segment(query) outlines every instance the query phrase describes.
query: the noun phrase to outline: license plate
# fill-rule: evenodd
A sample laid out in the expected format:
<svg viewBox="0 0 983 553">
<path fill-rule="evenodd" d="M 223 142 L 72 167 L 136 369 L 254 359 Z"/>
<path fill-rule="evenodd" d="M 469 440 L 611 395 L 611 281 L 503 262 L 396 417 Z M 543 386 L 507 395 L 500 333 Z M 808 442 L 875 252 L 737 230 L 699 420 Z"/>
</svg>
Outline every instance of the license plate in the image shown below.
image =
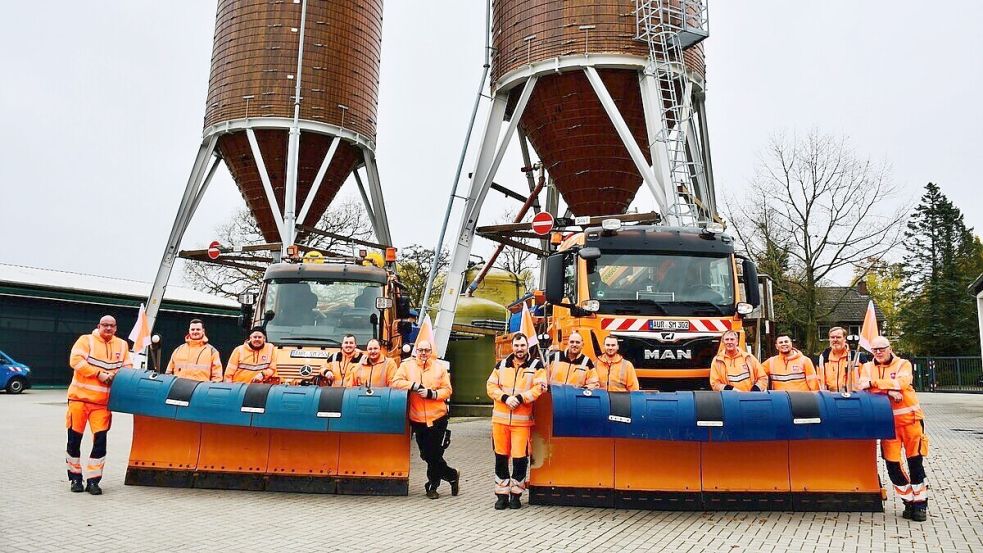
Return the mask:
<svg viewBox="0 0 983 553">
<path fill-rule="evenodd" d="M 649 320 L 649 330 L 664 330 L 671 331 L 688 330 L 690 329 L 690 325 L 689 321 L 658 320 Z"/>
<path fill-rule="evenodd" d="M 320 350 L 293 350 L 289 353 L 291 358 L 325 359 L 330 358 L 331 352 Z"/>
</svg>

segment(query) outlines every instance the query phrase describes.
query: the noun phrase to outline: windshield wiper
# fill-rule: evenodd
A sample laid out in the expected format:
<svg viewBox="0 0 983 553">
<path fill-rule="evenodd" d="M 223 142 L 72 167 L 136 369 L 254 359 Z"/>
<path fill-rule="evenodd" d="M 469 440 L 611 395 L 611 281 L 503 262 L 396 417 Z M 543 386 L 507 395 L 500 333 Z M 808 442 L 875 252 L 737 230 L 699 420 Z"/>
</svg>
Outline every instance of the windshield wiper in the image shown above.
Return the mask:
<svg viewBox="0 0 983 553">
<path fill-rule="evenodd" d="M 311 340 L 315 341 L 324 342 L 330 346 L 339 346 L 342 344 L 335 339 L 323 337 L 297 336 L 287 336 L 279 339 L 280 341 L 299 340 Z"/>
<path fill-rule="evenodd" d="M 702 301 L 678 301 L 674 302 L 660 302 L 660 307 L 666 308 L 666 305 L 673 307 L 693 308 L 694 312 L 691 314 L 699 314 L 698 311 L 708 312 L 715 315 L 724 315 L 723 309 L 719 306 L 710 302 Z"/>
</svg>

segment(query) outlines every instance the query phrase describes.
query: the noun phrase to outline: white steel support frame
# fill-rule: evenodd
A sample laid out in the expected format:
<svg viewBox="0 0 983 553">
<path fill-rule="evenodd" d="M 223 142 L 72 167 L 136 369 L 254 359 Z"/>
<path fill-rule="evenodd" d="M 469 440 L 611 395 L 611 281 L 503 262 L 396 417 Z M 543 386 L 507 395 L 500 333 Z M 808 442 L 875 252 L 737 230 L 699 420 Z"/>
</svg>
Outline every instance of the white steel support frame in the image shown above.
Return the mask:
<svg viewBox="0 0 983 553">
<path fill-rule="evenodd" d="M 367 148 L 363 148 L 362 150 L 366 175 L 368 183 L 368 190 L 372 203 L 373 226 L 377 241 L 390 247 L 393 243 L 391 237 L 378 169 L 373 151 Z"/>
<path fill-rule="evenodd" d="M 146 305 L 148 327 L 152 330 L 159 311 L 167 283 L 178 255 L 180 244 L 192 217 L 200 203 L 201 199 L 211 180 L 221 160 L 214 156 L 218 135 L 213 135 L 204 139 L 200 146 L 165 247 L 161 262 Z M 210 167 L 207 163 L 214 157 Z"/>
<path fill-rule="evenodd" d="M 300 212 L 297 217 L 297 224 L 301 225 L 306 223 L 306 218 L 309 210 L 313 202 L 322 183 L 327 170 L 336 152 L 338 146 L 340 142 L 340 138 L 336 136 L 333 139 L 320 166 Z"/>
<path fill-rule="evenodd" d="M 373 231 L 378 236 L 379 231 L 371 202 L 367 194 L 361 177 L 358 172 L 358 166 L 353 172 L 353 176 L 362 201 L 373 227 Z"/>
<path fill-rule="evenodd" d="M 535 87 L 538 77 L 534 75 L 526 80 L 505 132 L 501 132 L 509 97 L 509 91 L 499 91 L 494 97 L 482 137 L 479 151 L 457 237 L 451 254 L 450 263 L 434 326 L 435 352 L 440 358 L 444 355 L 450 334 L 474 239 L 480 212 L 488 191 Z"/>
</svg>

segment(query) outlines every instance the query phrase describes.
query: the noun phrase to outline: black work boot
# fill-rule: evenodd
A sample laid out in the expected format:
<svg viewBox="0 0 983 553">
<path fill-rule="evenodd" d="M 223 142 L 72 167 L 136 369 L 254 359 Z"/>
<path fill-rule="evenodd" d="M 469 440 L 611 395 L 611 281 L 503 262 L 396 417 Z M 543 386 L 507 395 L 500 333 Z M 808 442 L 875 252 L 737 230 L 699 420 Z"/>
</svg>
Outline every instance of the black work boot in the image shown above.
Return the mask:
<svg viewBox="0 0 983 553">
<path fill-rule="evenodd" d="M 520 499 L 522 494 L 510 494 L 510 499 L 508 505 L 510 509 L 517 509 L 521 508 L 521 503 Z"/>
<path fill-rule="evenodd" d="M 902 515 L 904 519 L 912 519 L 912 505 L 910 501 L 903 500 L 904 505 L 904 509 Z"/>
<path fill-rule="evenodd" d="M 430 499 L 437 499 L 440 497 L 437 491 L 437 485 L 427 483 L 425 486 L 426 496 Z"/>
<path fill-rule="evenodd" d="M 99 485 L 98 481 L 88 480 L 86 486 L 85 491 L 92 495 L 100 495 L 103 493 Z"/>
<path fill-rule="evenodd" d="M 497 498 L 494 508 L 497 510 L 505 510 L 509 505 L 509 496 L 506 494 L 496 494 Z"/>
<path fill-rule="evenodd" d="M 462 474 L 460 470 L 455 470 L 456 476 L 451 480 L 449 482 L 451 489 L 451 495 L 456 497 L 459 493 L 459 490 L 461 474 Z"/>
<path fill-rule="evenodd" d="M 912 503 L 911 506 L 911 520 L 918 522 L 923 522 L 927 520 L 927 500 L 922 502 Z"/>
<path fill-rule="evenodd" d="M 70 479 L 71 484 L 70 491 L 76 493 L 84 492 L 84 488 L 81 477 L 77 479 L 75 478 Z"/>
</svg>

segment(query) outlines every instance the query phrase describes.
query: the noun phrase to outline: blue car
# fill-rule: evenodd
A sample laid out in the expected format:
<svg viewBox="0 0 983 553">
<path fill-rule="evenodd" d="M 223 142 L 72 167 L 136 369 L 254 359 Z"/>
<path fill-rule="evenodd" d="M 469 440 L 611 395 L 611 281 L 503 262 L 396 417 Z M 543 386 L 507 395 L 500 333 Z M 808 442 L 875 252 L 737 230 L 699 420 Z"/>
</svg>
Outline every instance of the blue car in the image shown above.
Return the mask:
<svg viewBox="0 0 983 553">
<path fill-rule="evenodd" d="M 31 370 L 27 365 L 17 362 L 7 355 L 2 351 L 0 351 L 0 388 L 4 389 L 11 394 L 18 394 L 31 387 L 31 382 L 30 378 Z"/>
</svg>

